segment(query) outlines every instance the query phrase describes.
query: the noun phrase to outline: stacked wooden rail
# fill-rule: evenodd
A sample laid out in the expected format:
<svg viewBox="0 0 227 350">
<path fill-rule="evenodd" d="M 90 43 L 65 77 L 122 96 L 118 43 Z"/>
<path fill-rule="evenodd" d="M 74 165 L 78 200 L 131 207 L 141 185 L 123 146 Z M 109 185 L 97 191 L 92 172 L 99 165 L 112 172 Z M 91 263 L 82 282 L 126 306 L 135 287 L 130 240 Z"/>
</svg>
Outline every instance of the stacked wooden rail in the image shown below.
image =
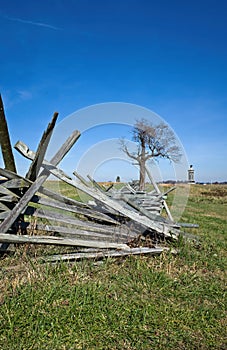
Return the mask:
<svg viewBox="0 0 227 350">
<path fill-rule="evenodd" d="M 80 131 L 74 131 L 59 149 L 50 161 L 45 160 L 45 154 L 55 126 L 58 114 L 54 114 L 52 119 L 42 136 L 36 152 L 29 149 L 27 145 L 20 141 L 14 146 L 19 153 L 32 162 L 25 177 L 20 176 L 17 172 L 2 102 L 0 99 L 0 129 L 2 157 L 6 168 L 0 168 L 0 174 L 2 178 L 0 186 L 0 250 L 5 253 L 10 243 L 54 244 L 56 245 L 75 246 L 78 251 L 70 258 L 75 259 L 82 257 L 103 256 L 146 253 L 159 255 L 163 248 L 158 247 L 135 247 L 134 242 L 138 241 L 138 237 L 149 237 L 154 245 L 166 239 L 177 239 L 180 233 L 179 226 L 174 223 L 163 196 L 149 173 L 148 174 L 154 187 L 152 193 L 143 193 L 139 192 L 129 185 L 120 191 L 114 189 L 101 186 L 90 177 L 87 181 L 74 171 L 73 176 L 67 174 L 59 167 L 59 163 L 75 144 L 80 136 Z M 56 192 L 51 191 L 43 186 L 50 175 L 87 194 L 94 200 L 90 203 L 83 203 L 64 196 Z M 161 216 L 163 206 L 167 211 L 168 218 L 166 219 Z M 53 259 L 70 259 L 69 255 L 52 258 Z"/>
</svg>

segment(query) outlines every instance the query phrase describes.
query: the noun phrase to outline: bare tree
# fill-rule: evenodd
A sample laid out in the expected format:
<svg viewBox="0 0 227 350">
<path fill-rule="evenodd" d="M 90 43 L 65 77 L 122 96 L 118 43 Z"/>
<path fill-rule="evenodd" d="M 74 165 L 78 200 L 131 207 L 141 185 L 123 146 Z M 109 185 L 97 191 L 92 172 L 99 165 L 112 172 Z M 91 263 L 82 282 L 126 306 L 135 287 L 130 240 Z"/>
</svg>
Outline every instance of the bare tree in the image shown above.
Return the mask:
<svg viewBox="0 0 227 350">
<path fill-rule="evenodd" d="M 138 144 L 136 152 L 130 152 L 126 143 L 124 139 L 120 139 L 121 150 L 138 163 L 140 169 L 139 186 L 140 190 L 144 190 L 145 187 L 146 163 L 149 159 L 154 158 L 165 158 L 171 160 L 169 161 L 178 162 L 180 159 L 181 155 L 179 146 L 177 145 L 176 138 L 172 130 L 166 124 L 162 123 L 155 125 L 145 119 L 141 119 L 136 121 L 132 133 L 133 134 L 132 139 L 134 141 Z"/>
</svg>

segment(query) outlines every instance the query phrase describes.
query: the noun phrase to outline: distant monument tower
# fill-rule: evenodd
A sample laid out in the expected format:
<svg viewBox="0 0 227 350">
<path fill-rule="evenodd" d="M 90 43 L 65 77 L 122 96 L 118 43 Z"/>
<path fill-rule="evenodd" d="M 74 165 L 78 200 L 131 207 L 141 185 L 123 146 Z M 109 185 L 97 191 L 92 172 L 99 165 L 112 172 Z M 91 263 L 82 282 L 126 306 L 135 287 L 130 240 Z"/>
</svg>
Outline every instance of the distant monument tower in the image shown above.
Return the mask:
<svg viewBox="0 0 227 350">
<path fill-rule="evenodd" d="M 188 183 L 193 184 L 195 183 L 194 176 L 194 170 L 192 165 L 190 165 L 190 167 L 188 171 Z"/>
</svg>

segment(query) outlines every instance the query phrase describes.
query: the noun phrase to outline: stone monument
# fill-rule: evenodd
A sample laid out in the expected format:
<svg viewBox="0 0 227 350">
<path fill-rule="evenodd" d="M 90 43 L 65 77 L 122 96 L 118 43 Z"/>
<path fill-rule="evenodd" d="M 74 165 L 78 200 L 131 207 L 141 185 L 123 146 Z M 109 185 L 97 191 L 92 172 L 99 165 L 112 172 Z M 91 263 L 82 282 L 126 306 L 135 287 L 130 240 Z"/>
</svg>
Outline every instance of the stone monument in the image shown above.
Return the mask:
<svg viewBox="0 0 227 350">
<path fill-rule="evenodd" d="M 192 165 L 190 165 L 190 167 L 188 171 L 188 183 L 193 184 L 195 183 L 194 176 L 194 170 Z"/>
</svg>

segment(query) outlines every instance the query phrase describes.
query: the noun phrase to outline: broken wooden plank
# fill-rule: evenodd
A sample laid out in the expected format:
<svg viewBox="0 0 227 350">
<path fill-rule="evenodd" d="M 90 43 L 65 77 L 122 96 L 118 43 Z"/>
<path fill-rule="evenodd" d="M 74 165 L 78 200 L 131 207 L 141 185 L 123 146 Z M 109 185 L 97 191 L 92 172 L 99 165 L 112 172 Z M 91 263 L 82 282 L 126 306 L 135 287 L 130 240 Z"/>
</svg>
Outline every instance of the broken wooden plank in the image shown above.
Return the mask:
<svg viewBox="0 0 227 350">
<path fill-rule="evenodd" d="M 0 225 L 0 232 L 7 232 L 18 216 L 21 213 L 33 196 L 39 189 L 48 177 L 50 173 L 44 170 L 40 175 L 35 182 L 32 183 L 32 184 L 20 200 L 11 211 L 10 213 L 4 220 Z M 80 135 L 79 131 L 75 130 L 72 134 L 60 148 L 58 152 L 56 154 L 52 159 L 51 161 L 53 165 L 57 165 L 68 152 L 74 144 L 78 139 Z"/>
<path fill-rule="evenodd" d="M 36 230 L 55 233 L 59 234 L 60 236 L 67 237 L 84 239 L 89 238 L 93 240 L 98 240 L 111 241 L 117 243 L 122 242 L 126 243 L 129 239 L 135 238 L 133 237 L 128 237 L 128 235 L 122 235 L 121 232 L 118 232 L 110 234 L 107 230 L 106 233 L 101 233 L 100 231 L 96 230 L 91 230 L 89 231 L 85 229 L 72 228 L 68 227 L 46 224 L 48 225 L 42 224 L 36 224 L 35 229 Z M 34 229 L 33 225 L 31 225 L 31 229 Z M 28 226 L 29 230 L 30 226 Z"/>
<path fill-rule="evenodd" d="M 10 202 L 8 203 L 14 202 L 18 202 L 18 197 L 16 195 L 12 194 L 13 195 L 9 194 L 11 195 L 4 195 L 0 197 L 0 201 L 3 202 Z"/>
<path fill-rule="evenodd" d="M 112 197 L 118 199 L 116 198 L 121 198 L 121 196 L 126 196 L 130 199 L 138 201 L 145 202 L 146 201 L 150 203 L 152 201 L 157 202 L 155 201 L 160 201 L 161 198 L 162 200 L 162 195 L 160 194 L 161 195 L 156 194 L 155 196 L 151 196 L 147 194 L 140 194 L 134 193 L 136 194 L 124 192 L 118 191 L 119 192 L 114 192 L 112 195 Z"/>
<path fill-rule="evenodd" d="M 159 255 L 165 250 L 167 249 L 163 248 L 146 248 L 140 247 L 142 248 L 131 248 L 126 250 L 118 250 L 120 251 L 113 250 L 105 251 L 81 252 L 65 254 L 48 256 L 39 258 L 41 261 L 48 262 L 69 261 L 74 261 L 84 259 L 99 259 L 121 257 L 133 255 Z"/>
<path fill-rule="evenodd" d="M 5 165 L 5 168 L 11 171 L 16 172 L 16 167 L 11 144 L 10 139 L 7 122 L 5 116 L 3 103 L 1 95 L 0 96 L 0 144 L 2 151 L 3 160 Z"/>
<path fill-rule="evenodd" d="M 74 246 L 91 247 L 103 249 L 109 248 L 122 249 L 126 250 L 130 248 L 125 244 L 121 243 L 120 243 L 100 241 L 76 239 L 67 238 L 50 236 L 40 236 L 20 235 L 10 234 L 4 233 L 0 233 L 0 242 L 11 244 L 12 243 L 24 244 L 25 243 L 35 244 L 54 245 Z"/>
<path fill-rule="evenodd" d="M 50 207 L 58 209 L 62 209 L 64 211 L 73 213 L 80 214 L 88 218 L 96 219 L 96 220 L 112 224 L 119 225 L 119 222 L 102 213 L 97 212 L 91 209 L 80 207 L 74 205 L 70 205 L 51 199 L 42 197 L 35 195 L 31 200 L 31 202 L 36 203 L 37 203 Z"/>
<path fill-rule="evenodd" d="M 63 223 L 64 224 L 71 225 L 77 228 L 94 231 L 99 232 L 103 232 L 107 234 L 114 234 L 118 231 L 118 227 L 114 226 L 104 225 L 99 224 L 94 222 L 77 219 L 75 217 L 67 215 L 64 214 L 59 212 L 55 212 L 45 209 L 40 209 L 34 208 L 29 206 L 25 211 L 25 215 L 32 215 L 35 217 L 48 220 L 62 224 Z M 128 229 L 124 229 L 123 225 L 119 229 L 119 231 L 120 229 L 122 234 L 128 235 Z M 1 215 L 0 213 L 0 219 L 1 217 L 2 213 Z"/>
<path fill-rule="evenodd" d="M 39 172 L 42 163 L 44 159 L 47 148 L 49 144 L 50 139 L 57 120 L 58 114 L 59 113 L 55 112 L 50 123 L 49 123 L 47 128 L 44 132 L 40 141 L 36 152 L 36 156 L 32 162 L 27 173 L 25 177 L 32 181 L 35 181 Z"/>
<path fill-rule="evenodd" d="M 0 186 L 0 194 L 3 195 L 9 195 L 14 196 L 18 198 L 20 197 L 12 191 L 5 187 L 1 185 Z M 0 199 L 1 201 L 1 196 Z"/>
<path fill-rule="evenodd" d="M 4 185 L 4 187 L 9 181 L 10 180 L 14 181 L 19 180 L 17 181 L 25 179 L 16 173 L 11 171 L 10 171 L 6 169 L 0 168 L 0 175 L 5 177 L 9 180 L 4 181 L 6 182 L 1 183 L 1 185 Z M 30 183 L 29 180 L 27 180 L 25 181 Z"/>
<path fill-rule="evenodd" d="M 29 187 L 31 183 L 27 181 L 24 178 L 20 177 L 22 178 L 17 178 L 9 180 L 1 184 L 1 186 L 7 189 L 16 189 L 27 188 Z M 0 173 L 4 170 L 0 168 Z M 5 168 L 4 171 L 5 173 Z"/>
<path fill-rule="evenodd" d="M 193 228 L 197 228 L 200 226 L 197 224 L 187 223 L 183 223 L 179 222 L 176 224 L 180 226 L 180 227 Z"/>
</svg>

